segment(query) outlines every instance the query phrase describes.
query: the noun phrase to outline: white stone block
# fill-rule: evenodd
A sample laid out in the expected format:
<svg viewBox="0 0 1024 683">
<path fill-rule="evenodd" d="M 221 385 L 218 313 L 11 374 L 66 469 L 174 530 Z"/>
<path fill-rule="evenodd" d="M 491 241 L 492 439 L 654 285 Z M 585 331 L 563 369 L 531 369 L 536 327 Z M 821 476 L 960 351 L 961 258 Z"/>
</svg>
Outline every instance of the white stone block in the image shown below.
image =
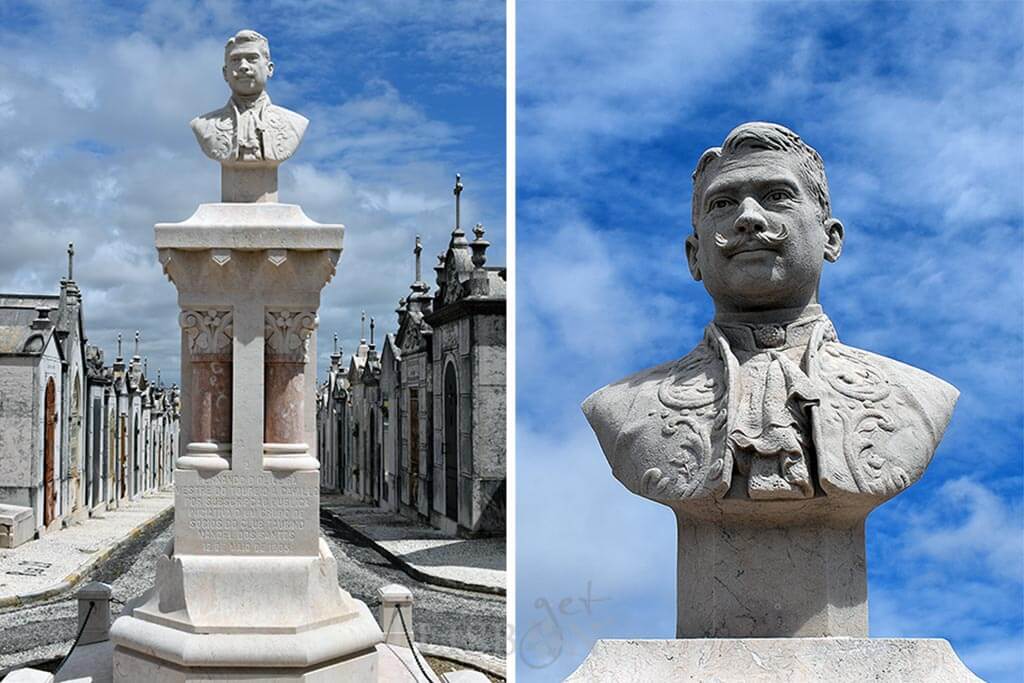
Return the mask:
<svg viewBox="0 0 1024 683">
<path fill-rule="evenodd" d="M 110 602 L 112 591 L 109 585 L 99 582 L 90 582 L 77 591 L 76 596 L 78 600 L 78 628 L 83 629 L 79 642 L 79 646 L 105 641 L 109 639 L 110 617 Z"/>
<path fill-rule="evenodd" d="M 377 589 L 381 601 L 380 624 L 385 636 L 385 642 L 402 647 L 409 647 L 409 641 L 414 641 L 413 622 L 412 618 L 413 598 L 411 591 L 406 587 L 396 584 L 390 584 Z M 403 628 L 402 617 L 408 634 L 408 639 Z"/>
<path fill-rule="evenodd" d="M 14 548 L 31 539 L 35 533 L 32 508 L 6 504 L 0 504 L 0 547 Z"/>
</svg>

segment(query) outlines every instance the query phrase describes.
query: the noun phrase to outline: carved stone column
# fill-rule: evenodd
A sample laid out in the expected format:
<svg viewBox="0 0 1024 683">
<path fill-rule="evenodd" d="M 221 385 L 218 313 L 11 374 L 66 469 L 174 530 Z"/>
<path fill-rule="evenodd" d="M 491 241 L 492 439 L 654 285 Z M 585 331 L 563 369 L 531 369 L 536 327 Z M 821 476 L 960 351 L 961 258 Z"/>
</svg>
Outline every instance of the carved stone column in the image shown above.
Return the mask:
<svg viewBox="0 0 1024 683">
<path fill-rule="evenodd" d="M 265 338 L 264 469 L 281 471 L 318 470 L 318 461 L 311 454 L 305 431 L 305 378 L 309 355 L 309 340 L 317 326 L 316 312 L 302 311 L 268 311 L 266 315 Z"/>
<path fill-rule="evenodd" d="M 179 318 L 183 333 L 183 344 L 185 348 L 182 359 L 190 368 L 189 442 L 177 462 L 177 468 L 216 471 L 230 469 L 231 459 L 232 395 L 232 312 L 224 310 L 183 310 Z"/>
</svg>

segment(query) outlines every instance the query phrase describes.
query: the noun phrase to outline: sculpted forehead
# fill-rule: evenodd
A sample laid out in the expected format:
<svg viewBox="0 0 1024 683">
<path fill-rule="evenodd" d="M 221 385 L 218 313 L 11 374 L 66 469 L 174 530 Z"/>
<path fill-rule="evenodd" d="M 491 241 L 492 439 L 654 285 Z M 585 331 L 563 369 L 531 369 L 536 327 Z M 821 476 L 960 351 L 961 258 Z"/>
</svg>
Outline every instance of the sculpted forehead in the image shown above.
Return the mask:
<svg viewBox="0 0 1024 683">
<path fill-rule="evenodd" d="M 225 62 L 235 56 L 255 56 L 266 60 L 266 57 L 264 56 L 261 43 L 256 41 L 245 41 L 247 42 L 237 43 L 231 46 L 225 53 Z"/>
<path fill-rule="evenodd" d="M 762 192 L 773 186 L 784 186 L 799 196 L 808 198 L 812 196 L 808 181 L 801 171 L 799 162 L 792 154 L 770 150 L 752 150 L 717 160 L 706 169 L 701 178 L 701 185 L 694 198 L 698 204 L 694 219 L 706 212 L 708 200 L 718 195 L 754 190 Z"/>
<path fill-rule="evenodd" d="M 705 200 L 718 193 L 738 190 L 748 186 L 759 185 L 786 185 L 795 190 L 804 190 L 797 164 L 791 155 L 773 151 L 757 151 L 727 158 L 717 163 L 706 176 L 702 199 Z"/>
</svg>

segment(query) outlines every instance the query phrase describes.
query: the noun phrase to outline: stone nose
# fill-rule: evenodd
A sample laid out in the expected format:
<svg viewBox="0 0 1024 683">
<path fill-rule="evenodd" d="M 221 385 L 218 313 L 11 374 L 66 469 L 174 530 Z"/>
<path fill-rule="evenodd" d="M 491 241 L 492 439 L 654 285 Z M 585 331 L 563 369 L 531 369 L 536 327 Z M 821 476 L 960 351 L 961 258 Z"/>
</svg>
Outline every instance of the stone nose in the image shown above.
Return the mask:
<svg viewBox="0 0 1024 683">
<path fill-rule="evenodd" d="M 734 229 L 738 232 L 759 232 L 764 231 L 768 228 L 768 224 L 761 207 L 757 201 L 751 197 L 746 197 L 742 202 L 740 206 L 740 214 L 737 218 L 734 224 Z"/>
</svg>

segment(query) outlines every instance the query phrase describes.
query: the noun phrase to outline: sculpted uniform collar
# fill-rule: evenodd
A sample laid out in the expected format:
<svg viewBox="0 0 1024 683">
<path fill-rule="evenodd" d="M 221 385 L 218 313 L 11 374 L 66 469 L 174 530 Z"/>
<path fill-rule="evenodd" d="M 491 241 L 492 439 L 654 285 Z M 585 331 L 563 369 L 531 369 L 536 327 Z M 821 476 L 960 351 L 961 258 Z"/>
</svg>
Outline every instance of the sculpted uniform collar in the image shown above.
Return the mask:
<svg viewBox="0 0 1024 683">
<path fill-rule="evenodd" d="M 832 325 L 820 306 L 815 304 L 804 308 L 752 313 L 719 313 L 712 324 L 728 341 L 731 349 L 735 352 L 757 353 L 769 349 L 787 349 L 799 346 L 807 346 L 817 323 Z M 833 341 L 835 337 L 834 330 L 831 335 Z"/>
</svg>

